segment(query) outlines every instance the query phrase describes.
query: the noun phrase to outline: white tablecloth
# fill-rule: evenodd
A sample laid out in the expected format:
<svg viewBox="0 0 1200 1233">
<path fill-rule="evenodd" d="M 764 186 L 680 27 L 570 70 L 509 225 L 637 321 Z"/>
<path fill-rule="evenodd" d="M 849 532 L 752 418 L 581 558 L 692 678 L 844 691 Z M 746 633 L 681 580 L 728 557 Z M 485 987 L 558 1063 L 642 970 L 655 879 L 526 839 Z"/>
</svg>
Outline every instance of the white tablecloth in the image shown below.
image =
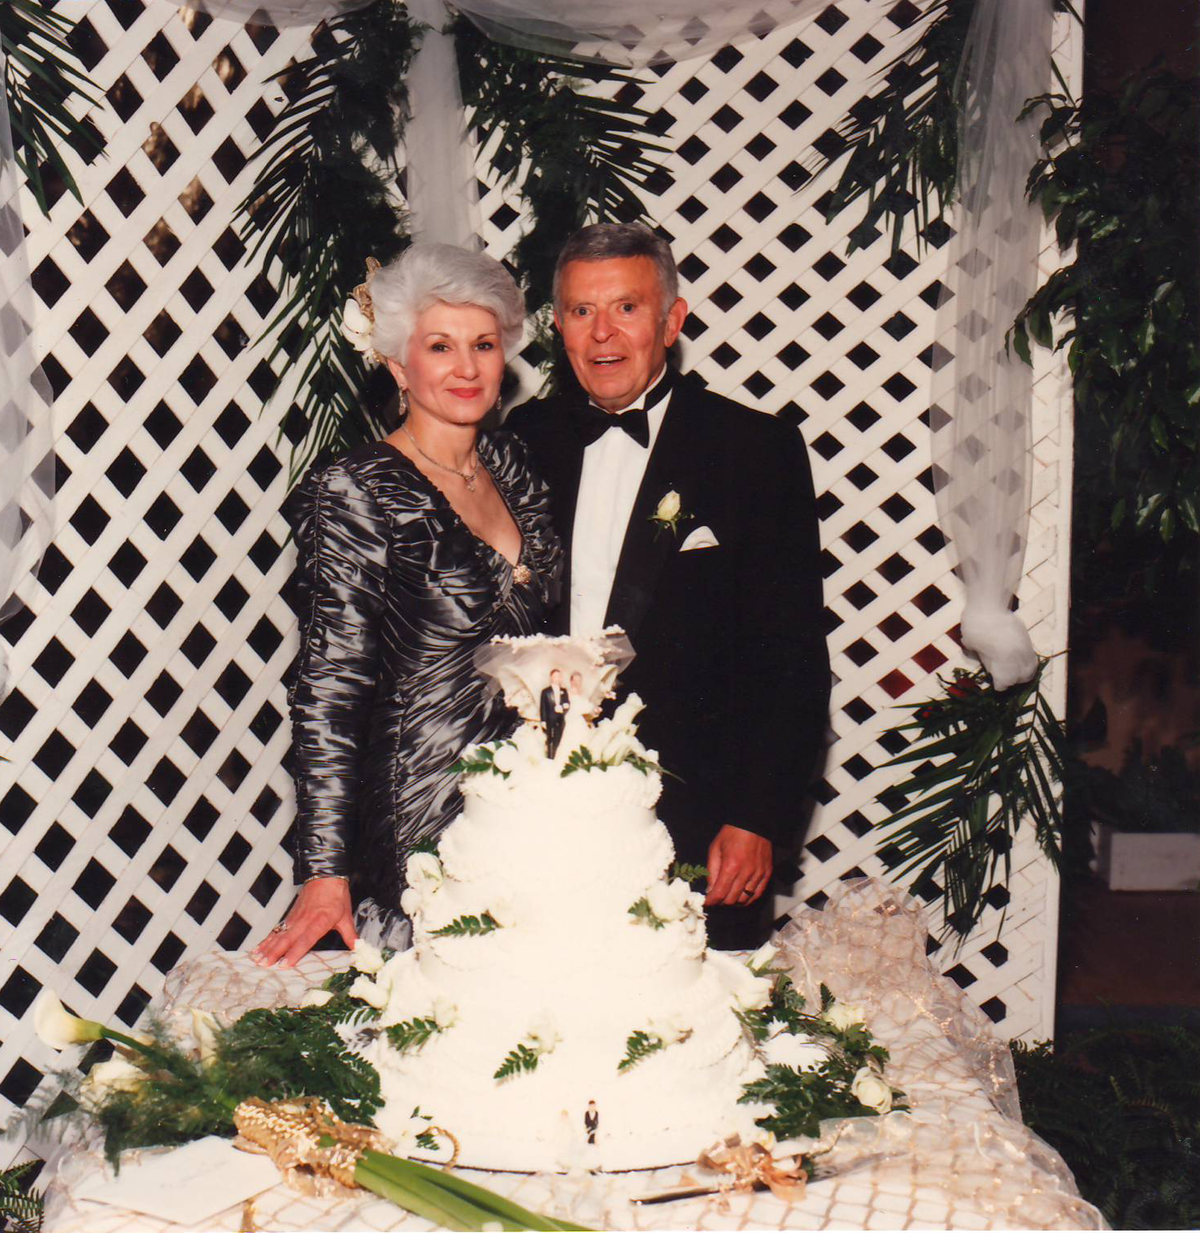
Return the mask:
<svg viewBox="0 0 1200 1233">
<path fill-rule="evenodd" d="M 925 955 L 925 929 L 917 905 L 886 884 L 865 879 L 846 883 L 822 911 L 803 910 L 775 937 L 799 987 L 814 1006 L 821 981 L 840 999 L 863 1006 L 873 1035 L 890 1050 L 889 1081 L 905 1091 L 912 1112 L 826 1124 L 821 1146 L 834 1145 L 821 1164 L 840 1170 L 836 1176 L 809 1184 L 803 1199 L 788 1204 L 766 1192 L 709 1197 L 644 1207 L 631 1204 L 629 1196 L 669 1188 L 686 1172 L 678 1168 L 617 1175 L 490 1174 L 464 1170 L 466 1175 L 530 1208 L 597 1229 L 685 1229 L 1106 1228 L 1099 1211 L 1082 1200 L 1061 1157 L 1021 1124 L 1010 1054 L 987 1020 L 953 983 L 935 974 Z M 347 962 L 347 955 L 311 955 L 292 972 L 263 971 L 242 955 L 217 952 L 183 965 L 170 974 L 157 1012 L 183 1035 L 190 1030 L 190 1008 L 201 1007 L 232 1017 L 254 1007 L 295 1003 L 305 989 Z M 316 1199 L 278 1186 L 248 1204 L 230 1208 L 202 1227 L 217 1230 L 360 1230 L 429 1229 L 430 1224 L 368 1194 L 356 1202 Z M 95 1138 L 49 1153 L 46 1233 L 183 1233 L 185 1227 L 72 1197 L 79 1183 L 105 1167 Z"/>
</svg>

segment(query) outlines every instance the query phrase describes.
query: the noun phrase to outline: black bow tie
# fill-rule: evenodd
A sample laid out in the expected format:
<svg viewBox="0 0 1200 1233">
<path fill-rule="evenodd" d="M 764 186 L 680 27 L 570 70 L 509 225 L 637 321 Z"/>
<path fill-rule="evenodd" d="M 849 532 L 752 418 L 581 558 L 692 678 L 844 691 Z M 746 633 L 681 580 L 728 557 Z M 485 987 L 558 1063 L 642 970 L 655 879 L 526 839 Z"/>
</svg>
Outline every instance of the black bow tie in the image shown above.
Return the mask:
<svg viewBox="0 0 1200 1233">
<path fill-rule="evenodd" d="M 636 442 L 645 449 L 649 447 L 649 428 L 647 411 L 643 409 L 626 411 L 621 413 L 609 413 L 589 403 L 576 411 L 576 427 L 586 446 L 595 442 L 611 428 L 621 428 Z"/>
<path fill-rule="evenodd" d="M 646 395 L 645 406 L 641 409 L 610 413 L 590 402 L 577 409 L 575 417 L 576 427 L 585 447 L 595 442 L 611 428 L 616 427 L 622 429 L 636 442 L 644 448 L 649 448 L 649 434 L 648 411 L 655 407 L 669 395 L 673 386 L 672 375 L 669 370 L 653 389 Z"/>
</svg>

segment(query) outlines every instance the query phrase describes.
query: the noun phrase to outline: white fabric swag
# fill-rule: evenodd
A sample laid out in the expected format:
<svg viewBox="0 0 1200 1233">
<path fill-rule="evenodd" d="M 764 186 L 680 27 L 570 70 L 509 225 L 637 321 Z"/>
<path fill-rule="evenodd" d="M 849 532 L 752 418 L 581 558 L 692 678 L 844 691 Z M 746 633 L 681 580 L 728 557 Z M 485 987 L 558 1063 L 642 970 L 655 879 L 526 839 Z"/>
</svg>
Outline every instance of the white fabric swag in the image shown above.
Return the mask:
<svg viewBox="0 0 1200 1233">
<path fill-rule="evenodd" d="M 979 0 L 960 79 L 962 98 L 959 229 L 951 244 L 946 296 L 938 317 L 933 418 L 936 486 L 942 527 L 956 552 L 966 596 L 961 633 L 1001 687 L 1030 678 L 1037 666 L 1028 632 L 1010 608 L 1023 568 L 1031 485 L 1030 370 L 1004 350 L 1004 333 L 1036 287 L 1038 222 L 1024 197 L 1025 178 L 1036 157 L 1036 128 L 1014 122 L 1026 99 L 1048 88 L 1052 0 Z M 795 24 L 798 31 L 827 7 L 828 0 L 654 0 L 499 0 L 466 0 L 456 6 L 493 39 L 541 50 L 608 61 L 632 68 L 711 55 L 719 49 Z M 472 149 L 466 131 L 453 46 L 444 29 L 451 15 L 441 0 L 409 0 L 410 13 L 427 28 L 411 69 L 405 157 L 413 235 L 463 245 L 477 242 Z M 50 430 L 32 358 L 24 369 L 16 363 L 0 409 L 0 465 L 16 441 L 21 467 L 0 466 L 0 604 L 7 600 L 32 568 L 53 531 L 52 511 L 33 439 Z M 186 6 L 224 20 L 291 26 L 311 25 L 380 0 L 193 0 Z M 32 304 L 14 187 L 17 180 L 10 143 L 2 145 L 4 193 L 0 205 L 16 218 L 15 244 L 3 238 L 2 319 L 31 320 L 20 306 Z M 5 550 L 7 528 L 26 528 L 17 551 Z M 8 139 L 7 115 L 1 115 L 0 144 Z M 147 5 L 172 5 L 171 0 L 146 0 Z M 5 325 L 6 351 L 15 351 Z"/>
</svg>

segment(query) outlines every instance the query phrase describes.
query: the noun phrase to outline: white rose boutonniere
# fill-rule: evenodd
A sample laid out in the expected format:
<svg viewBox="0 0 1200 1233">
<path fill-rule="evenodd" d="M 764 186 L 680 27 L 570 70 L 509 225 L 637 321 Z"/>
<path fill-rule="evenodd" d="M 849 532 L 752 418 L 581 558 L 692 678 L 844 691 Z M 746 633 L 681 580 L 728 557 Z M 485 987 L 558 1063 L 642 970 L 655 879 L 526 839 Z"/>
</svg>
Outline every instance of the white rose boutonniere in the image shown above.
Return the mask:
<svg viewBox="0 0 1200 1233">
<path fill-rule="evenodd" d="M 673 534 L 678 532 L 678 523 L 689 519 L 693 516 L 683 511 L 680 494 L 672 489 L 662 497 L 650 519 L 656 526 L 656 533 L 668 528 Z"/>
<path fill-rule="evenodd" d="M 888 1112 L 892 1106 L 892 1092 L 890 1086 L 870 1067 L 864 1066 L 857 1071 L 851 1085 L 851 1093 L 861 1104 L 881 1114 Z"/>
</svg>

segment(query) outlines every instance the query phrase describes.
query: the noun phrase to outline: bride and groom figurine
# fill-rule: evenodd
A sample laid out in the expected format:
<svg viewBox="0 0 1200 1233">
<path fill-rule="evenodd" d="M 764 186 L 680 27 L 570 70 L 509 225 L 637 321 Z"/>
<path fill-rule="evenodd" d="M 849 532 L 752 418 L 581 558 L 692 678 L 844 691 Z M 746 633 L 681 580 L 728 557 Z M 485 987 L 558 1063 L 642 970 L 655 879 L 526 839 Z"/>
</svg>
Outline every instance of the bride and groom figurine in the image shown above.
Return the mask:
<svg viewBox="0 0 1200 1233">
<path fill-rule="evenodd" d="M 572 730 L 579 726 L 586 731 L 597 711 L 591 700 L 584 692 L 582 676 L 579 672 L 571 673 L 568 687 L 563 687 L 561 669 L 553 668 L 549 675 L 549 684 L 540 693 L 540 718 L 545 731 L 547 759 L 553 760 L 567 729 L 569 718 Z"/>
</svg>

